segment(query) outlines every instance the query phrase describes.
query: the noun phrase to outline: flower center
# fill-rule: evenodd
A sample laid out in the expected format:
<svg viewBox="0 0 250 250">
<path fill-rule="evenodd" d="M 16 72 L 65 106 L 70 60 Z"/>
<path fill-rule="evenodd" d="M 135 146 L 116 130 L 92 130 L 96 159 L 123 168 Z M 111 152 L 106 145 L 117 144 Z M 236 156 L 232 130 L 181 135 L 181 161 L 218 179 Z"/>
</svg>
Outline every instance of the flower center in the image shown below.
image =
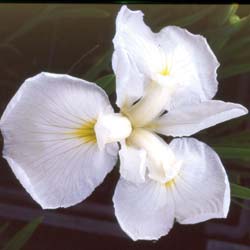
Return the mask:
<svg viewBox="0 0 250 250">
<path fill-rule="evenodd" d="M 124 112 L 131 122 L 134 128 L 140 128 L 144 127 L 152 121 L 164 111 L 170 99 L 168 87 L 167 86 L 163 86 L 155 82 L 151 82 L 147 87 L 145 94 L 139 101 L 130 108 L 125 111 Z"/>
<path fill-rule="evenodd" d="M 130 123 L 129 119 L 121 114 L 117 113 L 111 113 L 107 114 L 100 114 L 94 127 L 95 134 L 97 139 L 97 143 L 100 149 L 104 148 L 105 144 L 110 143 L 112 143 L 120 141 L 126 138 L 131 134 L 132 130 L 131 121 Z"/>
</svg>

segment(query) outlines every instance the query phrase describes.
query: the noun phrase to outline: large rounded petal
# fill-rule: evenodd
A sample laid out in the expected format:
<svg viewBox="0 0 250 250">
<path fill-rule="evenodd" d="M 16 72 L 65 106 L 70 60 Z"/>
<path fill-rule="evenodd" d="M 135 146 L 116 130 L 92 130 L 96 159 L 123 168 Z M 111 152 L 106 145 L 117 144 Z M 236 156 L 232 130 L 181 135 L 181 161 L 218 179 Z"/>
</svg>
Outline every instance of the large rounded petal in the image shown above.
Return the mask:
<svg viewBox="0 0 250 250">
<path fill-rule="evenodd" d="M 175 216 L 178 222 L 182 224 L 191 224 L 201 222 L 213 218 L 225 218 L 228 213 L 230 202 L 230 191 L 228 179 L 226 173 L 218 155 L 207 145 L 195 139 L 188 138 L 190 139 L 176 139 L 171 142 L 170 147 L 174 152 L 177 159 L 182 160 L 182 166 L 178 175 L 174 180 L 169 188 L 171 190 L 175 204 Z"/>
<path fill-rule="evenodd" d="M 99 185 L 114 166 L 118 149 L 117 144 L 108 144 L 101 152 L 98 148 L 94 131 L 94 125 L 100 113 L 109 113 L 114 112 L 104 91 L 94 84 L 83 80 L 65 75 L 45 73 L 41 73 L 25 81 L 8 105 L 1 119 L 1 128 L 4 138 L 4 150 L 3 154 L 17 177 L 24 187 L 39 204 L 44 208 L 68 207 L 81 201 L 90 195 L 97 185 Z"/>
<path fill-rule="evenodd" d="M 178 84 L 172 97 L 172 100 L 169 109 L 175 108 L 184 105 L 212 99 L 217 91 L 217 74 L 216 72 L 219 65 L 216 57 L 210 48 L 205 38 L 200 35 L 195 35 L 182 28 L 175 26 L 167 26 L 158 33 L 156 37 L 160 47 L 163 49 L 167 57 L 170 58 L 170 71 L 169 75 L 173 77 Z"/>
<path fill-rule="evenodd" d="M 154 128 L 156 132 L 169 136 L 189 136 L 204 129 L 225 121 L 247 114 L 248 110 L 240 104 L 231 103 L 227 103 L 222 101 L 211 100 L 195 105 L 189 105 L 185 106 L 175 109 L 169 111 L 169 112 L 162 116 L 152 123 L 152 127 Z"/>
<path fill-rule="evenodd" d="M 174 207 L 171 196 L 168 189 L 163 185 L 151 180 L 146 180 L 146 182 L 139 184 L 135 184 L 126 180 L 121 178 L 116 187 L 113 199 L 115 211 L 115 214 L 122 229 L 134 240 L 144 239 L 145 240 L 155 240 L 168 233 L 168 231 L 172 228 L 174 220 Z"/>
</svg>

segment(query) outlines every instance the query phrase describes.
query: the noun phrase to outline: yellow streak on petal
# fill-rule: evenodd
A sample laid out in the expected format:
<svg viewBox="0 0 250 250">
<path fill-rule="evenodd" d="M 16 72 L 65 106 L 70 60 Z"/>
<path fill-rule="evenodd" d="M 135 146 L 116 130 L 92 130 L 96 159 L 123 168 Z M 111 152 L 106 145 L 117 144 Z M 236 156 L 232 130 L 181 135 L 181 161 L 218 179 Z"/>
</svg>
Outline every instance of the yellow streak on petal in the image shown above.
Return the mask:
<svg viewBox="0 0 250 250">
<path fill-rule="evenodd" d="M 166 76 L 170 75 L 170 71 L 168 67 L 166 66 L 160 73 L 161 75 Z"/>
<path fill-rule="evenodd" d="M 164 184 L 165 186 L 165 187 L 169 188 L 173 186 L 174 184 L 175 186 L 175 181 L 176 180 L 172 179 L 168 181 Z"/>
<path fill-rule="evenodd" d="M 75 128 L 73 132 L 67 133 L 74 136 L 79 139 L 81 139 L 86 143 L 96 143 L 96 137 L 94 129 L 95 123 L 96 125 L 96 120 L 91 120 L 85 123 L 80 127 L 79 128 Z"/>
</svg>

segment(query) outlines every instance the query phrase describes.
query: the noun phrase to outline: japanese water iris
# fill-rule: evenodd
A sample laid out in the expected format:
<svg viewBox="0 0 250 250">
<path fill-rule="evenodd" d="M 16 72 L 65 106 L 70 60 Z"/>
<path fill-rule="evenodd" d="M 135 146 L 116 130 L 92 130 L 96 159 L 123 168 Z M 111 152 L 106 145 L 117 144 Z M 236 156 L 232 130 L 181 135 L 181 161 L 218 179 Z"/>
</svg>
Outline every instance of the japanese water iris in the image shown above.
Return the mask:
<svg viewBox="0 0 250 250">
<path fill-rule="evenodd" d="M 227 216 L 230 200 L 230 193 L 227 176 L 218 155 L 208 146 L 194 139 L 181 138 L 175 139 L 168 145 L 158 134 L 177 136 L 187 136 L 218 123 L 246 114 L 247 110 L 242 105 L 212 100 L 217 90 L 216 70 L 219 63 L 203 37 L 191 34 L 186 30 L 173 26 L 167 27 L 155 34 L 144 24 L 142 11 L 131 11 L 124 5 L 117 16 L 112 63 L 116 78 L 117 105 L 120 109 L 120 113 L 115 113 L 105 92 L 95 84 L 66 75 L 42 73 L 26 80 L 8 105 L 1 119 L 1 128 L 4 138 L 4 155 L 15 174 L 32 198 L 44 208 L 68 207 L 80 202 L 90 195 L 112 169 L 120 155 L 120 177 L 113 199 L 117 218 L 123 230 L 133 239 L 156 239 L 168 233 L 176 217 L 178 222 L 186 224 L 199 222 L 212 218 L 218 218 Z"/>
</svg>

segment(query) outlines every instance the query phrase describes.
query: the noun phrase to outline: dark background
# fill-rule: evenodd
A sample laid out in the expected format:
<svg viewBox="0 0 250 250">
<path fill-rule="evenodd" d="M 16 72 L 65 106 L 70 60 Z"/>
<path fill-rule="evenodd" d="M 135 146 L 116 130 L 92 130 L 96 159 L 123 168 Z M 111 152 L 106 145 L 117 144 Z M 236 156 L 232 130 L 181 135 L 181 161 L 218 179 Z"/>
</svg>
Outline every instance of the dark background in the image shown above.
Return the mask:
<svg viewBox="0 0 250 250">
<path fill-rule="evenodd" d="M 64 250 L 97 249 L 148 249 L 223 250 L 250 250 L 250 211 L 242 208 L 235 203 L 231 203 L 228 219 L 214 220 L 194 225 L 182 225 L 176 224 L 169 234 L 158 241 L 142 241 L 134 242 L 122 232 L 115 218 L 112 203 L 112 196 L 118 177 L 117 167 L 87 200 L 71 208 L 52 210 L 42 210 L 25 191 L 16 179 L 5 160 L 0 158 L 0 225 L 6 222 L 11 223 L 8 228 L 0 237 L 0 243 L 4 242 L 29 221 L 41 215 L 43 216 L 43 222 L 23 249 L 31 250 L 60 249 Z M 8 4 L 0 4 L 0 113 L 2 114 L 6 106 L 11 98 L 25 79 L 43 71 L 58 73 L 66 73 L 92 81 L 89 71 L 112 46 L 112 40 L 115 30 L 115 18 L 121 5 L 99 4 L 88 5 Z M 141 9 L 145 14 L 145 22 L 158 32 L 161 23 L 166 23 L 170 20 L 203 10 L 211 6 L 185 5 L 174 6 L 166 5 L 128 5 L 132 9 Z M 220 80 L 219 89 L 215 99 L 240 103 L 249 108 L 250 104 L 250 75 L 246 73 Z M 225 123 L 209 129 L 194 136 L 211 145 L 216 140 L 218 136 L 225 135 L 245 129 L 249 129 L 249 120 L 243 120 L 236 128 L 234 121 Z M 231 178 L 236 178 L 232 171 L 240 168 L 245 171 L 245 175 L 240 177 L 242 182 L 249 187 L 250 181 L 248 168 L 243 166 L 236 161 L 222 160 Z M 200 33 L 209 25 L 214 17 L 212 14 L 187 29 L 194 33 Z M 95 78 L 112 73 L 110 60 L 98 73 Z M 239 9 L 242 16 L 250 12 L 249 5 Z M 223 66 L 232 63 L 222 57 L 223 53 L 218 56 Z M 49 6 L 59 7 L 50 12 L 46 12 Z M 115 94 L 111 94 L 110 99 L 115 101 Z M 223 6 L 215 6 L 216 11 L 220 10 Z M 244 206 L 250 206 L 245 200 Z M 245 49 L 249 51 L 249 44 Z"/>
</svg>

